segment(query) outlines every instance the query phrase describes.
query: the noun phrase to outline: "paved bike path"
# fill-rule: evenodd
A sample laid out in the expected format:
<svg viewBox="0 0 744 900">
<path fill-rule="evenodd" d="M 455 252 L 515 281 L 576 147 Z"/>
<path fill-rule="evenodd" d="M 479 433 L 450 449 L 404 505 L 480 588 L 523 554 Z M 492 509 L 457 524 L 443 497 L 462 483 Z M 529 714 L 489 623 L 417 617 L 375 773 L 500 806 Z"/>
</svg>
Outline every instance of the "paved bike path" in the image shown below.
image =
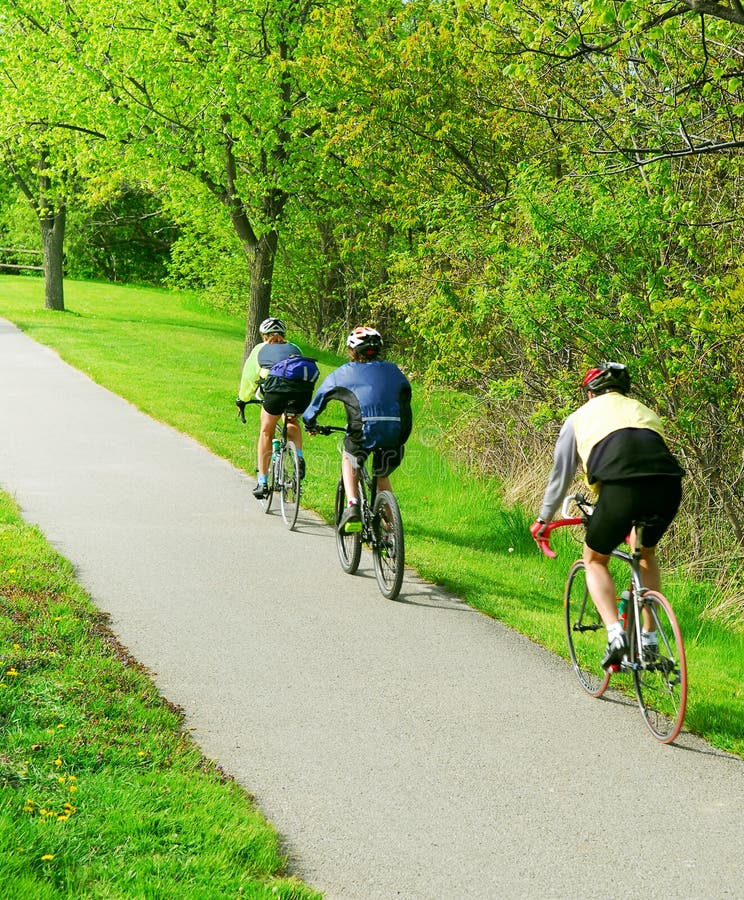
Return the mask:
<svg viewBox="0 0 744 900">
<path fill-rule="evenodd" d="M 0 484 L 67 558 L 125 646 L 150 670 L 162 694 L 185 709 L 187 726 L 203 750 L 250 791 L 285 839 L 294 872 L 334 900 L 501 898 L 612 898 L 627 892 L 646 897 L 738 897 L 744 895 L 744 765 L 684 732 L 677 746 L 663 747 L 648 736 L 636 707 L 627 700 L 595 701 L 582 694 L 566 663 L 407 572 L 399 603 L 380 597 L 366 552 L 359 577 L 344 576 L 338 565 L 332 531 L 303 511 L 295 534 L 260 512 L 246 474 L 99 386 L 0 318 Z"/>
</svg>

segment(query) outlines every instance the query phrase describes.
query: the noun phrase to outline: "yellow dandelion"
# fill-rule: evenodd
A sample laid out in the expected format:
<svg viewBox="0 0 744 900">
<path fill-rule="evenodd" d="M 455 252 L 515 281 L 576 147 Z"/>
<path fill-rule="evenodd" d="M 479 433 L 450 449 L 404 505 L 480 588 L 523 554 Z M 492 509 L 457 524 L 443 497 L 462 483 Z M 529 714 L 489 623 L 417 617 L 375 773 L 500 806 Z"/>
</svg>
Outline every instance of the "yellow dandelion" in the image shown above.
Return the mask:
<svg viewBox="0 0 744 900">
<path fill-rule="evenodd" d="M 66 821 L 69 819 L 69 814 L 59 814 L 57 817 L 57 821 L 61 822 Z"/>
<path fill-rule="evenodd" d="M 62 776 L 58 778 L 58 783 L 60 784 L 64 784 L 66 781 L 66 777 L 64 776 Z"/>
<path fill-rule="evenodd" d="M 54 854 L 45 854 L 40 857 L 42 861 L 48 861 L 53 859 L 54 858 Z"/>
<path fill-rule="evenodd" d="M 70 781 L 76 781 L 77 779 L 77 777 L 73 775 L 69 775 L 71 776 L 68 776 Z"/>
<path fill-rule="evenodd" d="M 66 727 L 65 724 L 61 723 L 57 725 L 57 729 L 63 729 Z"/>
<path fill-rule="evenodd" d="M 20 644 L 16 643 L 13 644 L 13 649 L 16 650 L 20 650 L 21 648 Z"/>
<path fill-rule="evenodd" d="M 6 675 L 11 677 L 15 677 L 19 674 L 17 670 L 13 667 L 11 667 L 6 671 Z"/>
<path fill-rule="evenodd" d="M 74 792 L 77 791 L 77 786 L 73 784 L 74 785 L 70 785 L 69 788 L 70 792 Z"/>
<path fill-rule="evenodd" d="M 62 765 L 62 760 L 61 758 L 57 758 L 56 760 L 55 758 L 54 765 L 58 767 Z"/>
</svg>

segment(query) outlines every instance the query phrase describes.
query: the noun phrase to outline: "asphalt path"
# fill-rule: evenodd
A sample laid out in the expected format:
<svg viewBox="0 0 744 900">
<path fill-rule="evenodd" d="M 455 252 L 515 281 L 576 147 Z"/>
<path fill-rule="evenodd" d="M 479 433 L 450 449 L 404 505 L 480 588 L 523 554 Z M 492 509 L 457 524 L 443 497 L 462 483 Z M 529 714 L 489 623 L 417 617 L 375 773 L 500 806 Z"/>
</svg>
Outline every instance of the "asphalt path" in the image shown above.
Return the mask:
<svg viewBox="0 0 744 900">
<path fill-rule="evenodd" d="M 407 571 L 399 602 L 382 599 L 366 552 L 358 577 L 340 572 L 332 531 L 309 512 L 301 512 L 297 532 L 289 533 L 276 516 L 264 516 L 251 494 L 252 479 L 193 440 L 145 415 L 0 319 L 0 484 L 69 561 L 124 645 L 150 670 L 162 695 L 184 708 L 187 726 L 202 749 L 250 791 L 284 839 L 293 872 L 334 900 L 507 898 L 614 898 L 624 894 L 655 898 L 744 897 L 744 764 L 685 732 L 674 746 L 659 745 L 648 733 L 634 704 L 615 695 L 603 702 L 583 695 L 567 663 Z"/>
</svg>

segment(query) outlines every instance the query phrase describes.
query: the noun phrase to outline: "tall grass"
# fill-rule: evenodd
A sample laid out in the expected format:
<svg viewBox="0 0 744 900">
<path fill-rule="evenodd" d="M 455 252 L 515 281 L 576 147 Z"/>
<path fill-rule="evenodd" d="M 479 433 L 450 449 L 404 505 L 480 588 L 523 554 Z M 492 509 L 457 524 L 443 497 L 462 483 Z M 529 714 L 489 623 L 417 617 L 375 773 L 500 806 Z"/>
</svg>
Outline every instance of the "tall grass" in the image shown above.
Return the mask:
<svg viewBox="0 0 744 900">
<path fill-rule="evenodd" d="M 62 314 L 43 311 L 39 285 L 24 278 L 0 278 L 0 303 L 5 314 L 36 339 L 56 347 L 67 360 L 152 415 L 192 435 L 214 451 L 250 472 L 254 471 L 257 412 L 245 427 L 235 417 L 234 400 L 241 366 L 244 334 L 242 319 L 208 309 L 196 296 L 95 284 L 69 283 L 65 286 L 69 312 Z M 535 511 L 505 500 L 499 478 L 472 475 L 468 459 L 446 452 L 453 423 L 461 421 L 469 403 L 448 393 L 426 392 L 414 381 L 414 429 L 403 464 L 392 479 L 401 504 L 407 538 L 407 560 L 427 579 L 442 584 L 485 613 L 495 617 L 565 657 L 561 599 L 565 574 L 579 550 L 578 536 L 558 539 L 559 559 L 552 562 L 538 555 L 527 529 Z M 671 571 L 664 580 L 687 638 L 691 687 L 686 726 L 709 738 L 716 745 L 744 755 L 744 634 L 707 617 L 713 586 Z M 339 459 L 334 439 L 307 437 L 305 447 L 309 473 L 305 486 L 305 503 L 330 519 Z M 492 443 L 489 429 L 499 429 L 499 421 L 481 425 L 472 420 L 473 446 Z M 549 461 L 541 454 L 539 466 L 531 469 L 529 451 L 519 463 L 526 484 L 538 470 L 541 483 Z M 293 334 L 289 336 L 320 359 L 324 372 L 341 362 L 336 356 L 314 352 Z M 331 406 L 324 421 L 342 422 L 342 413 Z"/>
</svg>

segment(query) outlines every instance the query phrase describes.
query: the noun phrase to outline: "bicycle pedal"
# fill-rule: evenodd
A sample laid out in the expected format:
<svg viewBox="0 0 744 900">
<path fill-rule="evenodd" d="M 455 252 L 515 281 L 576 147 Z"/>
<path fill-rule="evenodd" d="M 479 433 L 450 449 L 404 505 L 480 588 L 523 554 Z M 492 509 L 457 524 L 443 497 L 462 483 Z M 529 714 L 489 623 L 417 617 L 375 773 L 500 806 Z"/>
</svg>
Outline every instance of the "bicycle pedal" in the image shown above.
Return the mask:
<svg viewBox="0 0 744 900">
<path fill-rule="evenodd" d="M 362 523 L 359 521 L 354 521 L 347 523 L 344 527 L 344 533 L 347 534 L 359 533 L 362 529 Z"/>
</svg>

